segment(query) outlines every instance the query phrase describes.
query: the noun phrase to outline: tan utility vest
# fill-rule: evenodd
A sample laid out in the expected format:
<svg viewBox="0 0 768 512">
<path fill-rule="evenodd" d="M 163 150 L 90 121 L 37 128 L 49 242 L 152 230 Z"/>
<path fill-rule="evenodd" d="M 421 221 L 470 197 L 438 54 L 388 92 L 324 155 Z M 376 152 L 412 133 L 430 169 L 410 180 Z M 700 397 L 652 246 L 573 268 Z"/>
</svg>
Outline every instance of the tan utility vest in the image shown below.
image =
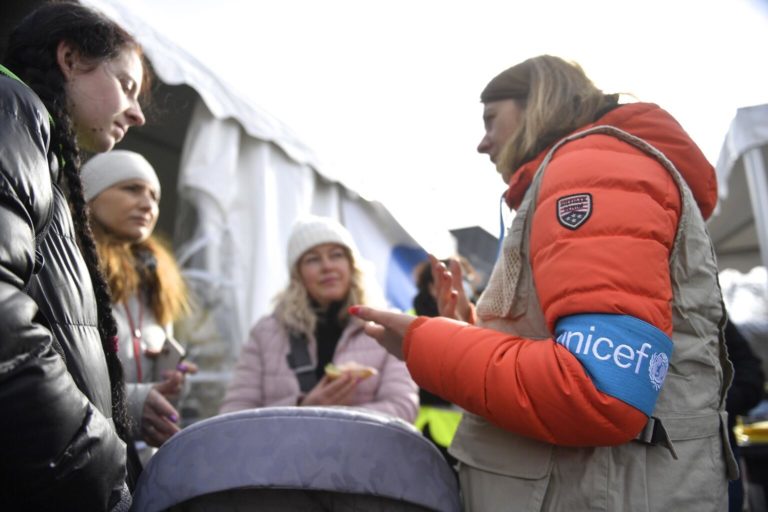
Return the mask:
<svg viewBox="0 0 768 512">
<path fill-rule="evenodd" d="M 538 193 L 547 166 L 558 147 L 572 140 L 594 134 L 609 134 L 639 148 L 655 158 L 667 169 L 681 190 L 682 212 L 669 262 L 673 300 L 672 304 L 674 349 L 666 378 L 654 410 L 656 433 L 653 444 L 636 440 L 620 446 L 572 448 L 553 445 L 502 430 L 476 415 L 465 414 L 449 451 L 461 462 L 462 486 L 466 510 L 475 511 L 692 511 L 723 510 L 727 505 L 727 478 L 738 475 L 726 434 L 725 395 L 732 378 L 732 367 L 726 355 L 722 330 L 725 318 L 713 249 L 701 213 L 687 184 L 669 160 L 646 142 L 612 126 L 598 126 L 563 139 L 551 150 L 538 169 L 504 241 L 503 250 L 477 308 L 479 325 L 534 340 L 552 339 L 535 289 L 530 261 L 530 231 Z M 633 172 L 619 168 L 615 172 Z"/>
</svg>

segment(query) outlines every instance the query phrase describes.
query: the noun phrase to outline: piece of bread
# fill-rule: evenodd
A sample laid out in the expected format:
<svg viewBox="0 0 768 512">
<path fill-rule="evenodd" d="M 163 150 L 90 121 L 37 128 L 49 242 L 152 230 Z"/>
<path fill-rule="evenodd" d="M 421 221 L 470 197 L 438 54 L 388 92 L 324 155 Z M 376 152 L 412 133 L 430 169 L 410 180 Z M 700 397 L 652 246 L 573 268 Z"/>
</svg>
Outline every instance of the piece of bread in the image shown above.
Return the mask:
<svg viewBox="0 0 768 512">
<path fill-rule="evenodd" d="M 378 374 L 378 369 L 369 366 L 365 366 L 353 361 L 349 361 L 339 364 L 338 366 L 331 363 L 327 364 L 324 369 L 329 378 L 334 379 L 340 377 L 346 373 L 350 373 L 354 376 L 361 379 L 365 379 L 371 376 Z"/>
</svg>

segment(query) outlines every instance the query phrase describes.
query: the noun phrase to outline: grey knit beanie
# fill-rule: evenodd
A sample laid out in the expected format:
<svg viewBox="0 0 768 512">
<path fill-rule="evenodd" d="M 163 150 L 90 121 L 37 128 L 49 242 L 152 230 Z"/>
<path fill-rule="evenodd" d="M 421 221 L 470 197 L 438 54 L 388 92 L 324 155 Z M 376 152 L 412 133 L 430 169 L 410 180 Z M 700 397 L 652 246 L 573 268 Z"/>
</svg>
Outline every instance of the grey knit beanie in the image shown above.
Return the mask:
<svg viewBox="0 0 768 512">
<path fill-rule="evenodd" d="M 330 218 L 311 215 L 299 219 L 293 226 L 289 239 L 287 249 L 287 262 L 289 271 L 291 271 L 304 253 L 313 247 L 326 243 L 334 243 L 344 246 L 349 249 L 355 259 L 357 255 L 357 249 L 350 233 L 339 222 Z"/>
<path fill-rule="evenodd" d="M 81 168 L 80 175 L 83 186 L 84 197 L 86 202 L 92 199 L 108 188 L 120 182 L 132 179 L 140 179 L 149 183 L 156 190 L 159 199 L 160 193 L 160 184 L 156 172 L 148 161 L 140 154 L 125 150 L 114 150 L 98 154 L 89 159 Z"/>
</svg>

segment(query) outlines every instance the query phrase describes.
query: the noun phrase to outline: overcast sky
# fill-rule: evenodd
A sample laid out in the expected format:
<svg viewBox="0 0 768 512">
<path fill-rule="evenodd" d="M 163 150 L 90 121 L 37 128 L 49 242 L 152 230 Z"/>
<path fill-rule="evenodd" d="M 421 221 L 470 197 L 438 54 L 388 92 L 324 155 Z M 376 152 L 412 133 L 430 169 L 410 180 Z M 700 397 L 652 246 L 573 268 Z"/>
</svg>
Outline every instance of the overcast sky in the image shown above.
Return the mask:
<svg viewBox="0 0 768 512">
<path fill-rule="evenodd" d="M 209 0 L 130 0 L 130 5 L 158 29 L 193 54 L 256 105 L 283 121 L 316 153 L 326 173 L 338 177 L 351 188 L 382 203 L 407 225 L 441 229 L 478 225 L 498 233 L 498 198 L 505 187 L 487 158 L 474 151 L 482 134 L 480 91 L 496 73 L 528 57 L 546 52 L 578 61 L 603 91 L 634 93 L 640 100 L 658 103 L 675 115 L 715 164 L 727 129 L 738 107 L 768 102 L 768 16 L 764 3 L 753 0 L 538 1 L 361 0 L 285 0 L 263 1 Z"/>
</svg>

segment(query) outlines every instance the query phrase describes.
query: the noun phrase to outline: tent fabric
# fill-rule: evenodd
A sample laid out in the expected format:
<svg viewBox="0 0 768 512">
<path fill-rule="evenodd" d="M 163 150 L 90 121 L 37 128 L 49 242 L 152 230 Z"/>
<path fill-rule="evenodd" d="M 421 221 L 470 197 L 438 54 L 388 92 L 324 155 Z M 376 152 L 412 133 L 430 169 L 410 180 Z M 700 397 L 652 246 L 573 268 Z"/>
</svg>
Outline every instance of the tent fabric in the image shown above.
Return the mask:
<svg viewBox="0 0 768 512">
<path fill-rule="evenodd" d="M 768 104 L 739 108 L 727 134 L 716 167 L 718 185 L 719 203 L 708 225 L 718 258 L 720 270 L 730 268 L 746 272 L 755 266 L 768 264 L 768 195 L 768 177 L 765 172 L 768 159 Z"/>
<path fill-rule="evenodd" d="M 156 512 L 207 495 L 208 501 L 217 502 L 214 492 L 248 490 L 235 501 L 261 504 L 264 497 L 254 490 L 265 489 L 273 496 L 275 490 L 295 490 L 281 494 L 284 500 L 304 500 L 306 491 L 320 491 L 352 496 L 352 502 L 365 503 L 365 496 L 379 498 L 370 501 L 377 504 L 383 499 L 396 503 L 417 505 L 426 509 L 447 512 L 460 511 L 457 480 L 438 450 L 412 426 L 396 418 L 349 408 L 293 407 L 275 407 L 234 412 L 201 421 L 183 430 L 168 441 L 150 461 L 141 476 L 134 494 L 133 510 L 140 512 Z M 231 495 L 219 495 L 222 502 L 232 499 Z M 382 510 L 411 510 L 405 507 Z M 377 510 L 363 506 L 360 510 Z"/>
<path fill-rule="evenodd" d="M 316 174 L 313 169 L 290 159 L 271 143 L 247 136 L 234 119 L 219 119 L 200 101 L 194 111 L 183 149 L 178 187 L 180 209 L 177 219 L 177 257 L 188 280 L 205 280 L 205 284 L 197 287 L 197 294 L 208 304 L 216 305 L 222 319 L 223 336 L 234 344 L 232 356 L 236 356 L 250 328 L 261 315 L 268 311 L 272 298 L 288 280 L 284 252 L 292 220 L 298 218 L 322 191 L 317 191 Z M 317 202 L 329 201 L 328 197 L 318 197 Z M 189 238 L 180 238 L 185 230 Z"/>
<path fill-rule="evenodd" d="M 749 150 L 764 145 L 768 142 L 768 104 L 739 108 L 727 134 L 716 165 L 716 170 L 719 186 L 719 194 L 721 198 L 727 197 L 729 190 L 729 179 L 739 159 Z"/>
<path fill-rule="evenodd" d="M 201 97 L 214 116 L 219 119 L 234 118 L 249 136 L 276 144 L 294 161 L 319 169 L 316 156 L 310 148 L 303 144 L 292 130 L 267 111 L 247 101 L 228 84 L 212 72 L 194 56 L 152 28 L 151 23 L 137 15 L 130 7 L 130 3 L 118 0 L 83 0 L 83 4 L 99 10 L 117 22 L 128 31 L 140 42 L 158 77 L 164 82 L 172 85 L 185 84 L 191 86 Z M 327 178 L 334 179 L 332 175 Z"/>
</svg>

